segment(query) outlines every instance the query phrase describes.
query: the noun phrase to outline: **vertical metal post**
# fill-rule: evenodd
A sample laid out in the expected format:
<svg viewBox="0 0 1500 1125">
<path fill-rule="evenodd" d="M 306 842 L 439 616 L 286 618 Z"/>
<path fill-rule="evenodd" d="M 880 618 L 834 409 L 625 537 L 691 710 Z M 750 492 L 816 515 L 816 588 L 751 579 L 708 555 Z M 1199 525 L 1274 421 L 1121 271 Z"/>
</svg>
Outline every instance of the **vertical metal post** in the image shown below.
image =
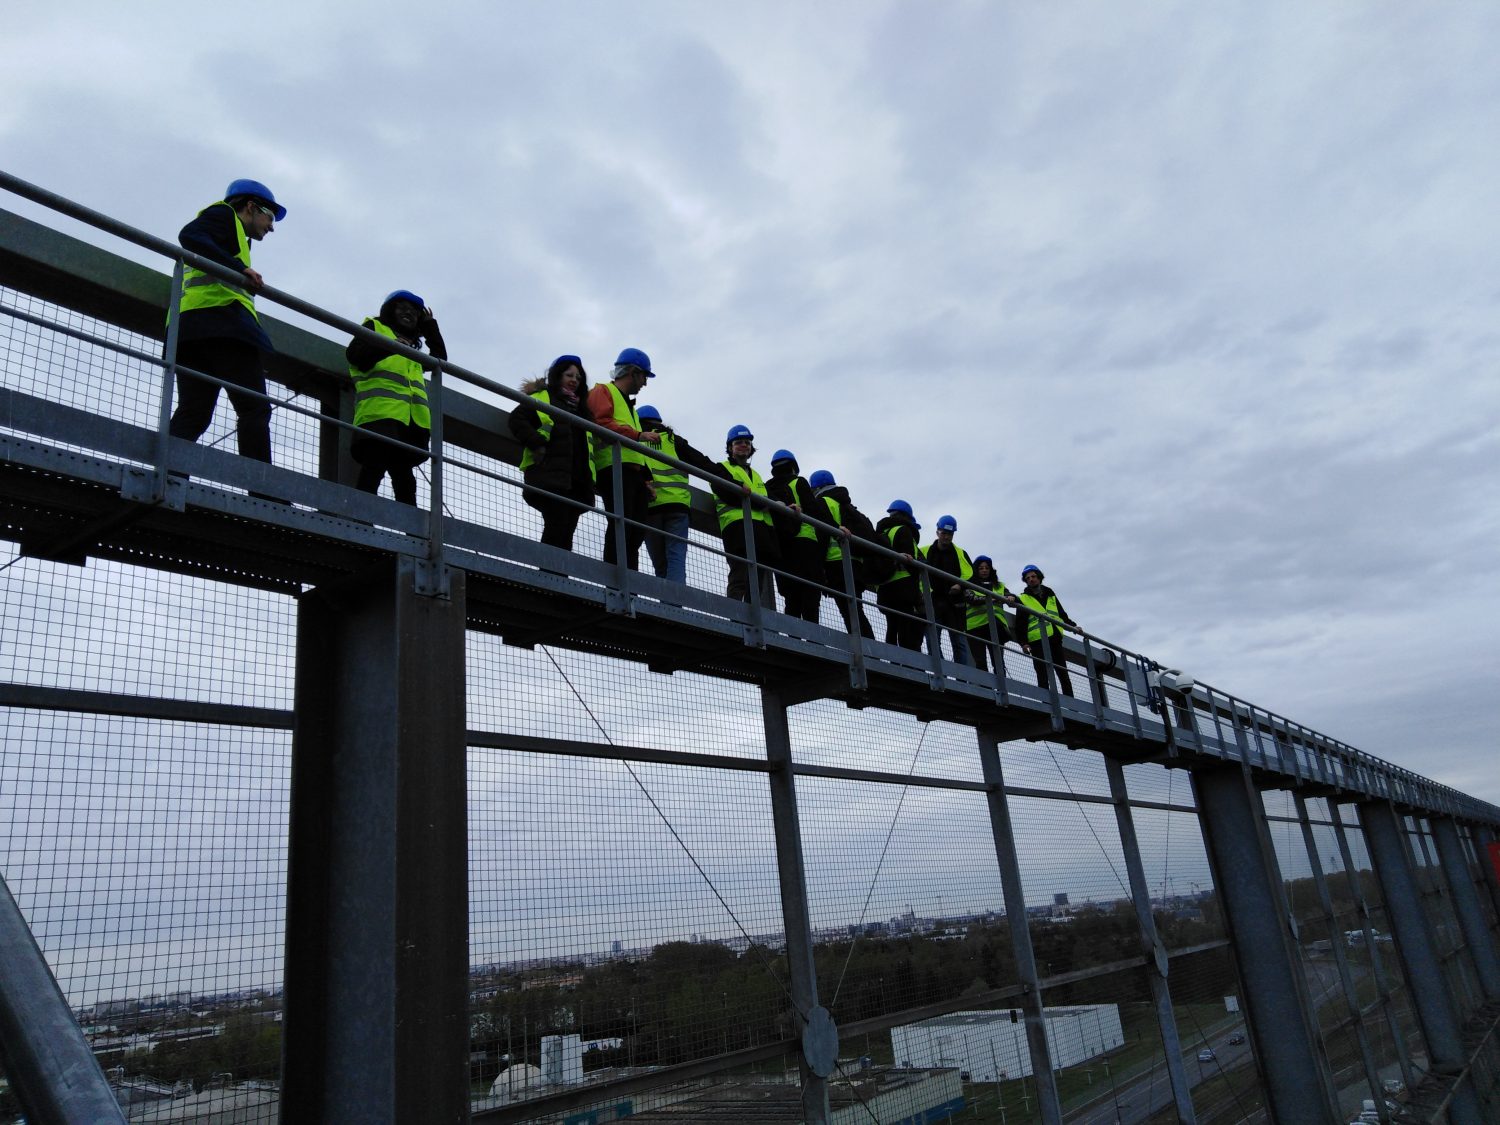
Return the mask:
<svg viewBox="0 0 1500 1125">
<path fill-rule="evenodd" d="M 1341 858 L 1361 922 L 1365 947 L 1370 952 L 1372 972 L 1376 983 L 1382 1013 L 1393 1040 L 1404 1083 L 1410 1088 L 1415 1082 L 1415 1074 L 1404 1034 L 1392 1002 L 1392 989 L 1381 957 L 1375 944 L 1370 922 L 1370 909 L 1361 884 L 1359 872 L 1355 866 L 1340 806 L 1330 801 L 1330 809 Z"/>
<path fill-rule="evenodd" d="M 1500 964 L 1475 887 L 1474 878 L 1454 821 L 1445 817 L 1431 816 L 1429 822 L 1441 865 L 1449 887 L 1452 905 L 1478 979 L 1487 1000 L 1500 1000 Z"/>
<path fill-rule="evenodd" d="M 1022 987 L 1022 1007 L 1025 1013 L 1027 1038 L 1043 1125 L 1060 1125 L 1063 1117 L 1047 1033 L 1040 983 L 1027 918 L 1023 883 L 1014 844 L 1014 836 L 996 735 L 982 728 L 976 732 L 996 853 L 1002 880 L 1006 914 L 1019 981 Z"/>
<path fill-rule="evenodd" d="M 1168 984 L 1169 961 L 1155 926 L 1150 893 L 1142 862 L 1122 764 L 1112 757 L 1104 757 L 1105 765 L 1118 826 L 1132 900 L 1136 913 L 1143 951 L 1149 960 L 1147 975 L 1156 1012 L 1166 1065 L 1179 1123 L 1191 1125 L 1196 1119 Z"/>
<path fill-rule="evenodd" d="M 1353 976 L 1339 929 L 1319 850 L 1304 798 L 1300 793 L 1294 792 L 1293 797 L 1319 903 L 1327 924 L 1331 949 L 1349 1013 L 1354 1019 L 1357 1042 L 1370 1091 L 1377 1104 L 1382 1123 L 1388 1121 L 1378 1068 L 1364 1023 L 1360 1016 L 1360 1005 Z"/>
<path fill-rule="evenodd" d="M 933 598 L 931 588 L 931 573 L 919 564 L 917 571 L 926 616 L 927 634 L 930 667 L 933 675 L 932 687 L 936 690 L 944 690 L 946 683 L 942 667 L 941 630 L 937 624 Z"/>
<path fill-rule="evenodd" d="M 1429 1051 L 1433 1071 L 1457 1075 L 1463 1068 L 1466 1060 L 1457 1008 L 1449 992 L 1429 923 L 1423 910 L 1419 888 L 1409 863 L 1401 816 L 1390 801 L 1363 801 L 1358 804 L 1358 811 L 1410 993 Z M 1478 1125 L 1481 1119 L 1478 1101 L 1471 1083 L 1467 1079 L 1455 1089 L 1449 1116 L 1454 1125 Z"/>
<path fill-rule="evenodd" d="M 617 438 L 611 442 L 612 468 L 611 491 L 614 509 L 612 522 L 605 532 L 614 539 L 616 558 L 616 583 L 622 599 L 627 597 L 629 567 L 627 553 L 628 535 L 625 518 L 623 447 Z"/>
<path fill-rule="evenodd" d="M 30 1117 L 38 1121 L 82 1125 L 123 1125 L 125 1118 L 96 1059 L 5 881 L 0 877 L 0 994 L 0 1053 L 4 1058 L 7 1073 Z"/>
<path fill-rule="evenodd" d="M 444 435 L 444 409 L 442 371 L 440 365 L 434 364 L 431 369 L 432 376 L 427 389 L 429 407 L 431 447 L 430 504 L 428 534 L 428 561 L 434 568 L 441 567 L 444 557 L 444 498 L 443 475 Z"/>
<path fill-rule="evenodd" d="M 750 494 L 746 493 L 742 498 L 742 518 L 741 523 L 744 533 L 747 589 L 752 623 L 747 643 L 763 648 L 764 608 L 761 593 L 760 574 L 755 545 L 754 509 L 750 499 Z M 775 609 L 774 600 L 771 609 Z"/>
<path fill-rule="evenodd" d="M 304 594 L 299 607 L 288 868 L 281 1120 L 285 1125 L 469 1121 L 469 1075 L 464 573 L 451 575 L 446 598 L 418 593 L 420 559 L 404 560 Z"/>
<path fill-rule="evenodd" d="M 1335 1120 L 1337 1107 L 1314 1015 L 1308 1006 L 1301 964 L 1292 943 L 1280 872 L 1265 835 L 1261 801 L 1250 785 L 1247 767 L 1239 764 L 1208 767 L 1192 773 L 1199 821 L 1232 942 L 1250 1034 L 1265 1078 L 1266 1099 L 1273 1121 L 1288 1122 Z"/>
<path fill-rule="evenodd" d="M 761 694 L 769 773 L 769 783 L 792 999 L 803 1035 L 801 1067 L 803 1119 L 810 1125 L 828 1125 L 831 1119 L 827 1079 L 836 1065 L 838 1038 L 829 1013 L 819 1005 L 810 918 L 786 704 L 778 693 L 763 687 Z"/>
<path fill-rule="evenodd" d="M 864 640 L 861 629 L 861 600 L 855 584 L 852 557 L 852 539 L 843 543 L 841 554 L 841 569 L 845 588 L 847 632 L 850 646 L 850 663 L 851 685 L 855 690 L 863 690 L 867 685 L 864 652 Z"/>
<path fill-rule="evenodd" d="M 176 379 L 180 319 L 179 308 L 183 287 L 184 263 L 178 259 L 174 265 L 168 300 L 168 313 L 156 440 L 156 459 L 152 493 L 154 499 L 165 498 L 170 442 L 169 432 L 174 388 Z"/>
</svg>

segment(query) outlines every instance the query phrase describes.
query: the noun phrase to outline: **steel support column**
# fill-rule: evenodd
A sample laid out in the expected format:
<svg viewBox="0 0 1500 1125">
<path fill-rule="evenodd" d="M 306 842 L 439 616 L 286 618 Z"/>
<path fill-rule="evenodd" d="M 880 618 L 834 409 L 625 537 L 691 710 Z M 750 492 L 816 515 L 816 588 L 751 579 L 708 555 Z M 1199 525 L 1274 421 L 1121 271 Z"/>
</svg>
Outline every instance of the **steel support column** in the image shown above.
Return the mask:
<svg viewBox="0 0 1500 1125">
<path fill-rule="evenodd" d="M 1480 984 L 1487 999 L 1491 1001 L 1500 1000 L 1500 962 L 1475 887 L 1475 879 L 1456 826 L 1452 820 L 1442 816 L 1430 816 L 1429 820 L 1440 863 L 1449 887 L 1453 908 Z"/>
<path fill-rule="evenodd" d="M 1044 1125 L 1061 1125 L 1062 1114 L 1054 1067 L 1047 1036 L 1042 994 L 1028 925 L 1023 885 L 1014 843 L 1013 828 L 1006 794 L 997 738 L 989 731 L 982 729 L 976 732 L 996 853 L 1002 881 L 1007 920 L 1018 979 L 1023 989 L 1022 1004 L 1039 1110 Z"/>
<path fill-rule="evenodd" d="M 1146 971 L 1157 1016 L 1167 1071 L 1179 1122 L 1188 1125 L 1196 1121 L 1189 1082 L 1182 1058 L 1182 1051 L 1168 983 L 1168 959 L 1155 926 L 1150 893 L 1141 858 L 1123 768 L 1119 761 L 1106 757 L 1105 764 L 1116 815 L 1132 900 L 1136 913 L 1143 951 L 1150 963 Z"/>
<path fill-rule="evenodd" d="M 1274 1123 L 1333 1121 L 1338 1114 L 1315 1021 L 1307 1004 L 1301 963 L 1292 944 L 1279 867 L 1263 836 L 1263 811 L 1258 794 L 1251 789 L 1246 772 L 1237 764 L 1195 771 L 1192 776 L 1202 832 L 1234 950 L 1248 1026 L 1265 1081 L 1266 1103 Z"/>
<path fill-rule="evenodd" d="M 1392 1002 L 1393 991 L 1387 975 L 1383 957 L 1379 952 L 1370 922 L 1370 907 L 1364 893 L 1359 872 L 1354 863 L 1340 804 L 1330 802 L 1330 811 L 1341 858 L 1360 919 L 1365 949 L 1370 953 L 1372 971 L 1377 987 L 1381 1011 L 1392 1039 L 1404 1082 L 1409 1087 L 1414 1085 L 1417 1077 L 1414 1071 L 1404 1032 Z"/>
<path fill-rule="evenodd" d="M 282 1125 L 352 1123 L 467 1122 L 469 1118 L 464 574 L 452 572 L 443 597 L 418 594 L 422 562 L 407 559 L 303 595 L 299 608 L 287 900 Z"/>
<path fill-rule="evenodd" d="M 1422 906 L 1421 893 L 1408 859 L 1406 829 L 1395 806 L 1387 801 L 1363 801 L 1357 807 L 1389 921 L 1408 984 L 1409 990 L 1428 1048 L 1432 1072 L 1456 1076 L 1463 1068 L 1466 1060 L 1458 1011 L 1443 973 L 1432 931 Z M 1455 1089 L 1449 1115 L 1453 1125 L 1479 1125 L 1481 1119 L 1477 1096 L 1467 1079 Z"/>
<path fill-rule="evenodd" d="M 67 1125 L 123 1125 L 125 1118 L 96 1059 L 6 883 L 0 878 L 0 1023 L 0 1059 L 29 1116 L 37 1121 Z"/>
<path fill-rule="evenodd" d="M 762 688 L 761 697 L 768 760 L 772 767 L 768 775 L 791 992 L 803 1039 L 803 1050 L 800 1062 L 803 1116 L 808 1125 L 828 1125 L 831 1115 L 827 1080 L 837 1059 L 837 1034 L 826 1010 L 819 1005 L 802 844 L 786 704 L 774 690 Z"/>
<path fill-rule="evenodd" d="M 1360 1015 L 1360 1005 L 1357 991 L 1326 879 L 1317 842 L 1303 796 L 1295 791 L 1293 796 L 1319 904 L 1327 923 L 1330 945 L 1348 1010 L 1354 1021 L 1357 1042 L 1372 1097 L 1377 1103 L 1380 1121 L 1389 1122 L 1389 1114 L 1385 1109 L 1379 1070 L 1364 1022 Z"/>
</svg>

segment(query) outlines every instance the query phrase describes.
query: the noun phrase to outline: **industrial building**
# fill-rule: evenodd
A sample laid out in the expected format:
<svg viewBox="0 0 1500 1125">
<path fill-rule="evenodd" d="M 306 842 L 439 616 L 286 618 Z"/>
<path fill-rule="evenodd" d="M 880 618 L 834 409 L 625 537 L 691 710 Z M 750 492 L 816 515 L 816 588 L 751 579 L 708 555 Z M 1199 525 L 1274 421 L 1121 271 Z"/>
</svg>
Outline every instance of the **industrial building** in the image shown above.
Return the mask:
<svg viewBox="0 0 1500 1125">
<path fill-rule="evenodd" d="M 1024 1012 L 1012 1009 L 961 1012 L 892 1028 L 891 1037 L 894 1058 L 899 1067 L 955 1067 L 970 1081 L 991 1083 L 1033 1074 L 1027 1042 Z M 1055 1070 L 1074 1066 L 1124 1045 L 1124 1038 L 1117 1004 L 1044 1008 L 1048 1041 Z"/>
</svg>

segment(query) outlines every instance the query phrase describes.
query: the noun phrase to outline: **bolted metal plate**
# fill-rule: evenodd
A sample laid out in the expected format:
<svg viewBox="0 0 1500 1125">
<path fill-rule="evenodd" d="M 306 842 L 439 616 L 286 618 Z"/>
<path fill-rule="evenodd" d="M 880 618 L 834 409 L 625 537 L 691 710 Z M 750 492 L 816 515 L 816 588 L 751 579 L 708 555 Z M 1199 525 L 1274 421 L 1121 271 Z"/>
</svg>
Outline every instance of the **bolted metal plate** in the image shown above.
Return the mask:
<svg viewBox="0 0 1500 1125">
<path fill-rule="evenodd" d="M 827 1009 L 818 1005 L 810 1011 L 803 1031 L 802 1042 L 803 1054 L 809 1069 L 816 1077 L 827 1078 L 832 1074 L 837 1063 L 838 1035 L 836 1025 Z"/>
</svg>

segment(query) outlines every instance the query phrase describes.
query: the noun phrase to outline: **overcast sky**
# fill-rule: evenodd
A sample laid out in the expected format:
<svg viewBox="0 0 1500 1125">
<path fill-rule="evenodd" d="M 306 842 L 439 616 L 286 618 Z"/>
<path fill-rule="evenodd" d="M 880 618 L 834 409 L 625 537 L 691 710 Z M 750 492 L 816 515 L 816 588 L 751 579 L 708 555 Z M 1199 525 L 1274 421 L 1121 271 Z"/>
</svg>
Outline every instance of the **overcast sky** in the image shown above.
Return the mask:
<svg viewBox="0 0 1500 1125">
<path fill-rule="evenodd" d="M 357 319 L 394 287 L 414 288 L 436 309 L 455 362 L 512 385 L 575 351 L 598 379 L 623 345 L 647 349 L 661 373 L 646 395 L 695 445 L 716 454 L 729 424 L 748 423 L 762 452 L 791 447 L 805 471 L 829 467 L 870 514 L 903 496 L 929 531 L 940 513 L 956 515 L 961 546 L 993 555 L 1008 582 L 1035 561 L 1085 627 L 1378 755 L 1499 803 L 1494 730 L 1500 477 L 1495 191 L 1500 130 L 1500 7 L 1478 3 L 800 4 L 137 5 L 21 2 L 8 7 L 0 85 L 0 167 L 167 238 L 238 175 L 265 180 L 290 213 L 254 256 L 268 283 Z"/>
</svg>

